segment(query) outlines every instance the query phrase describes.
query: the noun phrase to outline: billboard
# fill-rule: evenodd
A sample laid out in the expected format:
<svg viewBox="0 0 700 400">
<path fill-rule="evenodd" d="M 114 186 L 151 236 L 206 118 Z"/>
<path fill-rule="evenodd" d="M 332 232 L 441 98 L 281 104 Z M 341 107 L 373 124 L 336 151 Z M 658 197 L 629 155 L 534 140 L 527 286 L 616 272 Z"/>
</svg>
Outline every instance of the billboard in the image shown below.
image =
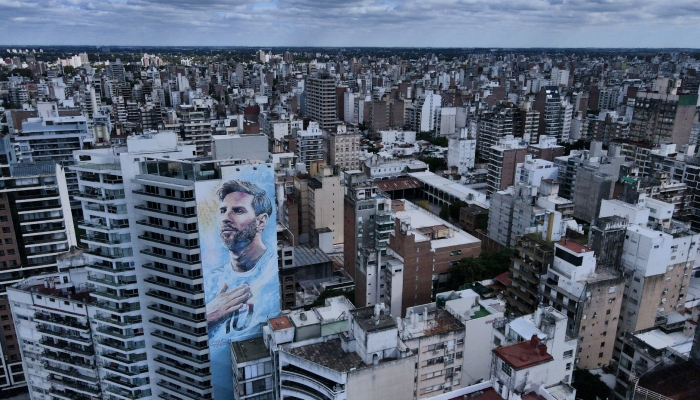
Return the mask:
<svg viewBox="0 0 700 400">
<path fill-rule="evenodd" d="M 208 328 L 212 378 L 215 400 L 234 399 L 232 376 L 232 366 L 229 343 L 260 336 L 263 323 L 280 314 L 280 300 L 278 274 L 274 173 L 271 163 L 251 165 L 221 166 L 221 179 L 196 182 L 195 189 Z"/>
</svg>

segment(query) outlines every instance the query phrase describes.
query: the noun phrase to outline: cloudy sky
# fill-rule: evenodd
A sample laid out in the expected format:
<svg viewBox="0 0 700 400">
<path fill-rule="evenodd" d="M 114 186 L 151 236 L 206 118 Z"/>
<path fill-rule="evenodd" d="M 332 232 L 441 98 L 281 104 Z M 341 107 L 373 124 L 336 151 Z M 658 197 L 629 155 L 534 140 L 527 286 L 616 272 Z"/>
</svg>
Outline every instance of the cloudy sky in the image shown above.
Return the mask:
<svg viewBox="0 0 700 400">
<path fill-rule="evenodd" d="M 0 44 L 163 45 L 280 46 L 367 46 L 530 47 L 700 47 L 700 0 L 272 0 L 0 0 Z"/>
</svg>

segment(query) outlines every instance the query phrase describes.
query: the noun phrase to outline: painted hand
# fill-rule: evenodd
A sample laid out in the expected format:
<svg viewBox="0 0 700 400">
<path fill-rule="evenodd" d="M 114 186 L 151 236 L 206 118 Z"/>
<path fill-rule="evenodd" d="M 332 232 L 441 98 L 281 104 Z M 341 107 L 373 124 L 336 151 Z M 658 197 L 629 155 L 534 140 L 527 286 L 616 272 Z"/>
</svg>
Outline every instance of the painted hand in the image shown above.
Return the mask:
<svg viewBox="0 0 700 400">
<path fill-rule="evenodd" d="M 216 325 L 225 320 L 231 317 L 233 313 L 243 307 L 246 301 L 251 298 L 250 287 L 244 284 L 237 287 L 232 290 L 227 292 L 228 287 L 225 283 L 214 298 L 207 305 L 207 321 L 210 326 Z"/>
</svg>

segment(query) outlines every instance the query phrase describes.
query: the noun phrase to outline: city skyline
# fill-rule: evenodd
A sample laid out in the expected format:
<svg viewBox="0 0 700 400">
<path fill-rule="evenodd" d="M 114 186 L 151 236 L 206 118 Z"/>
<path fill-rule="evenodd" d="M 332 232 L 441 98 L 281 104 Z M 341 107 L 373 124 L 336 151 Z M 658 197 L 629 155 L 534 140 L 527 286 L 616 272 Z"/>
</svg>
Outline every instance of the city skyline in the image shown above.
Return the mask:
<svg viewBox="0 0 700 400">
<path fill-rule="evenodd" d="M 561 0 L 505 2 L 441 1 L 421 2 L 412 0 L 400 2 L 375 0 L 330 1 L 294 0 L 265 1 L 247 0 L 234 2 L 213 0 L 200 2 L 182 0 L 174 3 L 149 0 L 100 2 L 83 0 L 52 1 L 47 7 L 39 2 L 0 0 L 0 10 L 6 17 L 0 33 L 6 43 L 24 43 L 36 45 L 146 45 L 265 46 L 460 47 L 589 47 L 612 48 L 697 47 L 695 39 L 700 36 L 700 5 L 692 1 L 654 2 L 649 0 L 609 1 L 573 1 Z"/>
</svg>

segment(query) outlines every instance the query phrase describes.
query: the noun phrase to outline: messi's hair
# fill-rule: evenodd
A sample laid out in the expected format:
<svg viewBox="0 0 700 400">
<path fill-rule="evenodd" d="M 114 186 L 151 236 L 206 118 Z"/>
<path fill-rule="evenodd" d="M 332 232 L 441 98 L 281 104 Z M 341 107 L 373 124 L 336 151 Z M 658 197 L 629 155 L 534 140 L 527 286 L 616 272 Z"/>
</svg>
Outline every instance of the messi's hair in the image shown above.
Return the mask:
<svg viewBox="0 0 700 400">
<path fill-rule="evenodd" d="M 266 214 L 271 217 L 272 211 L 272 205 L 270 200 L 267 196 L 265 191 L 253 183 L 247 181 L 237 180 L 230 180 L 232 181 L 225 182 L 217 192 L 220 201 L 223 201 L 225 197 L 232 193 L 239 192 L 245 193 L 253 196 L 252 205 L 256 215 Z"/>
</svg>

